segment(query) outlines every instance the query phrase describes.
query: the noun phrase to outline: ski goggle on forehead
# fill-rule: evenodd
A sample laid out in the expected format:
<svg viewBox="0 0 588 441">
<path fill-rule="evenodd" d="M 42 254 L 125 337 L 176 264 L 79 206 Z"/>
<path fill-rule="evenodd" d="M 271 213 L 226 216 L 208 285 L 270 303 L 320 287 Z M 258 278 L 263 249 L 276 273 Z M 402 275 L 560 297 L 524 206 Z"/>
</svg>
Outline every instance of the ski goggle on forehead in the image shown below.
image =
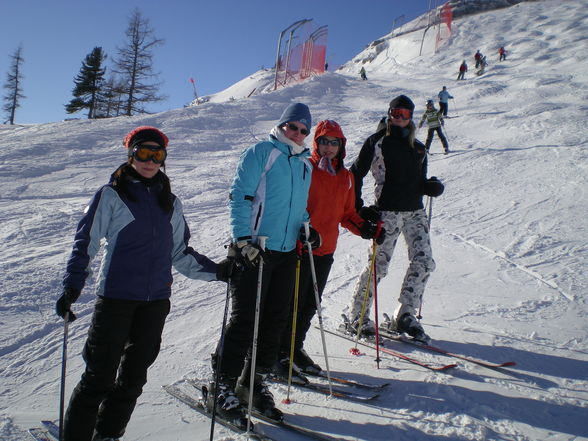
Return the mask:
<svg viewBox="0 0 588 441">
<path fill-rule="evenodd" d="M 389 111 L 389 116 L 395 119 L 410 120 L 411 118 L 411 111 L 407 109 L 403 108 L 390 108 Z"/>
<path fill-rule="evenodd" d="M 162 164 L 165 160 L 167 156 L 167 152 L 165 148 L 159 146 L 145 145 L 138 145 L 133 148 L 131 156 L 135 159 L 140 162 L 147 162 L 151 160 L 156 164 Z"/>
</svg>

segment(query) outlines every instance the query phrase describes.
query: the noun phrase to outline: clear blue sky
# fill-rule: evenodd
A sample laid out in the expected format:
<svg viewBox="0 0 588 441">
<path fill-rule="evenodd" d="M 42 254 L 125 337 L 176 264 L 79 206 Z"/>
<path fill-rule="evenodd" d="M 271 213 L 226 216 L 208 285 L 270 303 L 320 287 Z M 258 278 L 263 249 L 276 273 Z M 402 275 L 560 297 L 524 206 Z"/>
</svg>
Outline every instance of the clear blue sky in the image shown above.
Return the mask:
<svg viewBox="0 0 588 441">
<path fill-rule="evenodd" d="M 198 96 L 219 92 L 261 68 L 274 66 L 279 33 L 297 20 L 312 18 L 315 26 L 329 25 L 327 59 L 330 71 L 349 60 L 374 40 L 390 32 L 395 18 L 404 15 L 408 21 L 425 12 L 431 2 L 427 0 L 301 0 L 290 2 L 279 0 L 206 0 L 102 0 L 98 1 L 78 0 L 1 0 L 0 9 L 0 84 L 4 86 L 12 55 L 21 44 L 24 58 L 22 87 L 25 97 L 16 113 L 15 123 L 27 124 L 59 121 L 68 117 L 85 117 L 86 113 L 67 115 L 63 106 L 72 99 L 73 81 L 86 57 L 96 45 L 102 47 L 108 57 L 107 64 L 118 55 L 116 49 L 124 44 L 129 15 L 136 6 L 149 21 L 156 37 L 165 40 L 165 44 L 154 50 L 154 68 L 163 84 L 161 91 L 169 99 L 149 106 L 150 111 L 162 111 L 182 107 L 193 99 L 193 90 L 189 77 L 195 78 Z M 1 112 L 0 122 L 6 121 L 6 114 Z"/>
</svg>

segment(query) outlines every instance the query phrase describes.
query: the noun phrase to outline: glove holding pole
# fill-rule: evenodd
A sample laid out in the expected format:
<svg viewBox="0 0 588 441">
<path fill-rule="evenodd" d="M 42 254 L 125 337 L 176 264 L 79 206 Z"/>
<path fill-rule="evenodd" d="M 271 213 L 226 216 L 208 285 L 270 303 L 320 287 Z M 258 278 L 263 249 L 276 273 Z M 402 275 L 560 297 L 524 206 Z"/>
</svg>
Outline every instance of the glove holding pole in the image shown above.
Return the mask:
<svg viewBox="0 0 588 441">
<path fill-rule="evenodd" d="M 81 293 L 80 289 L 65 287 L 62 294 L 57 301 L 55 306 L 56 310 L 56 314 L 60 317 L 69 322 L 73 322 L 77 318 L 75 314 L 71 311 L 71 305 L 76 302 L 79 297 Z"/>
</svg>

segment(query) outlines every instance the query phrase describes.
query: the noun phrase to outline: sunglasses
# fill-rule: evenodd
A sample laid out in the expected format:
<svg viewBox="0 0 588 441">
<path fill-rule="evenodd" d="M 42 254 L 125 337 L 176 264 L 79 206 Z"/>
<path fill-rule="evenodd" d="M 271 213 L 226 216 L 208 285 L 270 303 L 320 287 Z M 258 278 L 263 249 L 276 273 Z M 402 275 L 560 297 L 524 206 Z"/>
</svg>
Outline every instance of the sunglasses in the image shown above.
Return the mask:
<svg viewBox="0 0 588 441">
<path fill-rule="evenodd" d="M 306 136 L 309 134 L 309 130 L 308 130 L 305 128 L 300 128 L 294 124 L 290 123 L 286 124 L 287 128 L 293 131 L 300 131 L 301 134 Z"/>
<path fill-rule="evenodd" d="M 411 118 L 411 111 L 407 109 L 401 108 L 392 108 L 390 109 L 389 110 L 389 116 L 395 119 L 410 120 Z"/>
<path fill-rule="evenodd" d="M 140 162 L 147 162 L 151 160 L 156 164 L 162 164 L 165 160 L 167 156 L 166 149 L 159 146 L 143 145 L 139 145 L 134 147 L 133 151 L 131 156 L 135 159 Z"/>
<path fill-rule="evenodd" d="M 339 139 L 329 140 L 323 137 L 319 137 L 317 140 L 317 143 L 323 145 L 340 147 L 341 145 L 341 140 Z"/>
</svg>

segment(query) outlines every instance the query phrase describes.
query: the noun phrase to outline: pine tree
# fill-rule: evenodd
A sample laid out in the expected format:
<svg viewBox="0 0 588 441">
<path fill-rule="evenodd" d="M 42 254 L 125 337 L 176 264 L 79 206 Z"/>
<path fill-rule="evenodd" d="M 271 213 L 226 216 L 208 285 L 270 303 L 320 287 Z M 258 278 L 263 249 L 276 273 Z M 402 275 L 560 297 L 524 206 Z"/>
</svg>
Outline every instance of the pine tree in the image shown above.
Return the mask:
<svg viewBox="0 0 588 441">
<path fill-rule="evenodd" d="M 139 10 L 135 9 L 131 15 L 126 33 L 128 41 L 124 47 L 118 49 L 118 57 L 115 61 L 115 71 L 124 83 L 126 99 L 124 114 L 130 116 L 136 113 L 147 113 L 144 107 L 145 103 L 161 101 L 166 98 L 157 94 L 160 83 L 146 83 L 149 79 L 153 80 L 159 75 L 153 72 L 153 57 L 152 50 L 157 46 L 163 44 L 164 40 L 155 38 L 148 20 L 144 18 Z"/>
<path fill-rule="evenodd" d="M 100 98 L 100 94 L 106 69 L 102 66 L 107 56 L 100 47 L 95 47 L 90 54 L 86 56 L 79 73 L 76 77 L 74 81 L 75 86 L 72 93 L 74 97 L 65 107 L 67 113 L 74 113 L 84 109 L 88 109 L 88 119 L 97 118 L 96 111 Z"/>
<path fill-rule="evenodd" d="M 7 123 L 8 121 L 12 126 L 14 123 L 16 109 L 20 107 L 20 100 L 26 97 L 22 93 L 22 89 L 21 84 L 23 76 L 22 73 L 22 64 L 25 60 L 22 56 L 22 48 L 20 45 L 11 57 L 12 60 L 10 68 L 7 74 L 7 79 L 3 87 L 8 91 L 4 97 L 4 104 L 3 109 L 8 115 Z"/>
</svg>

